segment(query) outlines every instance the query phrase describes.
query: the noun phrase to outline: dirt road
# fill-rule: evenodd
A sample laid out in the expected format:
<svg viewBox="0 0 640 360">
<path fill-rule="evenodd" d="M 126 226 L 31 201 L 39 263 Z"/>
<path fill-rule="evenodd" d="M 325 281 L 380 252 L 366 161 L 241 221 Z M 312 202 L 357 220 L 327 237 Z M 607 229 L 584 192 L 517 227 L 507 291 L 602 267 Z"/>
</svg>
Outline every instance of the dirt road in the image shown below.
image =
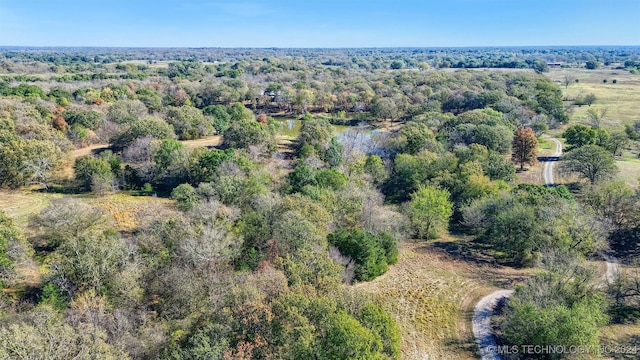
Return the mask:
<svg viewBox="0 0 640 360">
<path fill-rule="evenodd" d="M 478 346 L 482 360 L 499 360 L 503 358 L 498 353 L 495 339 L 492 333 L 491 320 L 496 307 L 502 300 L 511 296 L 514 290 L 498 290 L 483 297 L 475 306 L 472 323 L 472 330 Z M 547 161 L 544 167 L 543 174 L 546 186 L 554 185 L 553 173 L 553 169 L 555 161 Z M 559 157 L 562 152 L 562 145 L 558 139 L 547 137 L 557 145 L 553 157 Z M 609 259 L 607 259 L 607 279 L 609 279 L 610 265 Z"/>
</svg>

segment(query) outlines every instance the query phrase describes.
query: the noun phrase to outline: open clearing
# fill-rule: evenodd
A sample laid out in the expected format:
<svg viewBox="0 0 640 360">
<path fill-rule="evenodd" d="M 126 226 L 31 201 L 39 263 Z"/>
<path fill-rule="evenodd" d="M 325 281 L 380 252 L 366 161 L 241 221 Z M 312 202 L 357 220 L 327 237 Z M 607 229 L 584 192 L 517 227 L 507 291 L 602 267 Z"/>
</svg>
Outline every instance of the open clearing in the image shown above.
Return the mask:
<svg viewBox="0 0 640 360">
<path fill-rule="evenodd" d="M 521 280 L 526 273 L 521 271 L 495 265 L 486 260 L 466 260 L 460 256 L 468 246 L 468 239 L 450 238 L 428 243 L 406 243 L 401 246 L 398 264 L 391 266 L 386 274 L 370 282 L 356 285 L 359 289 L 376 297 L 396 320 L 401 328 L 402 338 L 402 359 L 477 359 L 477 350 L 471 329 L 471 320 L 475 303 L 483 296 L 500 287 L 508 287 Z"/>
<path fill-rule="evenodd" d="M 161 210 L 172 207 L 173 201 L 168 199 L 148 196 L 135 196 L 124 193 L 117 193 L 100 196 L 96 195 L 67 195 L 81 200 L 91 205 L 103 207 L 115 218 L 117 231 L 132 231 L 138 227 L 144 217 Z M 28 220 L 30 216 L 39 212 L 53 200 L 64 196 L 59 194 L 25 190 L 17 190 L 15 191 L 0 191 L 0 210 L 4 211 L 24 231 L 28 230 Z"/>
<path fill-rule="evenodd" d="M 607 113 L 602 122 L 603 126 L 614 126 L 629 123 L 635 120 L 640 120 L 640 75 L 630 73 L 626 70 L 604 69 L 592 70 L 567 68 L 569 69 L 551 69 L 546 75 L 561 87 L 564 99 L 573 101 L 574 99 L 592 93 L 598 98 L 591 107 L 585 105 L 577 107 L 571 117 L 573 122 L 586 123 L 586 113 L 591 108 L 596 109 L 607 108 Z M 578 79 L 578 83 L 573 82 L 566 88 L 563 82 L 566 76 Z M 615 78 L 617 84 L 612 83 Z"/>
<path fill-rule="evenodd" d="M 4 211 L 9 217 L 13 219 L 17 226 L 24 229 L 27 225 L 29 216 L 33 214 L 37 213 L 49 204 L 54 199 L 62 197 L 60 194 L 44 193 L 36 191 L 22 190 L 17 190 L 15 191 L 0 191 L 0 210 Z"/>
</svg>

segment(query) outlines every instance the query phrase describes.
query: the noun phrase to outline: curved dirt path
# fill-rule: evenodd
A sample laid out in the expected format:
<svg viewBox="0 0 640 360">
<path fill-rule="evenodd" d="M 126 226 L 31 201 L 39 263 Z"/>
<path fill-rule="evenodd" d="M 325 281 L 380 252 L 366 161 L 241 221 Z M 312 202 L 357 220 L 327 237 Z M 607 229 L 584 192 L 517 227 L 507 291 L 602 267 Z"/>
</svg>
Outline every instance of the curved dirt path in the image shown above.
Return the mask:
<svg viewBox="0 0 640 360">
<path fill-rule="evenodd" d="M 200 147 L 217 146 L 222 143 L 222 136 L 218 135 L 214 135 L 194 140 L 181 140 L 180 142 L 186 146 L 190 148 Z M 108 149 L 110 146 L 110 144 L 95 144 L 90 146 L 74 150 L 71 153 L 71 157 L 74 159 L 82 156 L 89 155 L 95 150 L 104 149 Z"/>
<path fill-rule="evenodd" d="M 472 322 L 472 330 L 480 351 L 481 359 L 486 360 L 497 360 L 502 358 L 497 352 L 496 349 L 497 344 L 492 333 L 491 320 L 496 307 L 502 300 L 511 296 L 514 290 L 499 290 L 489 294 L 481 299 L 475 306 Z"/>
<path fill-rule="evenodd" d="M 547 161 L 544 166 L 543 175 L 545 184 L 549 186 L 554 185 L 554 178 L 553 169 L 555 161 Z M 552 156 L 555 157 L 559 157 L 562 153 L 562 143 L 558 139 L 546 136 L 546 137 L 554 142 L 556 146 L 556 150 Z"/>
<path fill-rule="evenodd" d="M 504 299 L 512 295 L 513 290 L 498 290 L 483 297 L 475 306 L 472 322 L 472 330 L 478 346 L 480 354 L 482 360 L 498 360 L 503 359 L 497 350 L 497 344 L 492 332 L 491 319 L 494 313 L 496 306 Z M 546 161 L 543 172 L 545 183 L 548 186 L 554 185 L 553 173 L 553 169 L 555 161 Z M 552 157 L 559 157 L 562 152 L 562 144 L 558 139 L 546 136 L 556 144 L 556 149 Z M 607 279 L 609 279 L 610 265 L 609 259 L 607 259 Z"/>
<path fill-rule="evenodd" d="M 491 319 L 497 306 L 501 300 L 507 298 L 512 295 L 513 290 L 499 290 L 489 294 L 480 300 L 475 306 L 472 324 L 473 333 L 476 339 L 482 360 L 499 360 L 503 358 L 497 351 L 497 344 L 492 333 L 491 323 Z M 615 280 L 619 272 L 619 268 L 617 259 L 609 253 L 603 253 L 606 263 L 606 271 L 604 277 L 604 281 L 610 284 Z M 547 161 L 544 167 L 543 174 L 546 186 L 550 186 L 554 185 L 553 169 L 555 161 Z M 558 139 L 544 135 L 549 139 L 553 141 L 556 145 L 556 149 L 552 157 L 559 157 L 562 153 L 562 144 Z"/>
</svg>

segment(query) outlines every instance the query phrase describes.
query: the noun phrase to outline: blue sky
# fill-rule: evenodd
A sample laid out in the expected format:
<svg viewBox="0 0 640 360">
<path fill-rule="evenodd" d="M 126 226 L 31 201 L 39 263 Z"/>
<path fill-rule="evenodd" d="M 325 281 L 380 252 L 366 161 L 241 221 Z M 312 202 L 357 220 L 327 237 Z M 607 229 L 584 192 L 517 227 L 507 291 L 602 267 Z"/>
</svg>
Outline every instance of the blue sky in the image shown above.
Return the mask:
<svg viewBox="0 0 640 360">
<path fill-rule="evenodd" d="M 124 46 L 153 47 L 380 47 L 577 45 L 640 45 L 640 0 L 390 0 L 298 0 L 242 0 L 238 1 L 218 0 L 0 0 L 0 46 Z"/>
</svg>

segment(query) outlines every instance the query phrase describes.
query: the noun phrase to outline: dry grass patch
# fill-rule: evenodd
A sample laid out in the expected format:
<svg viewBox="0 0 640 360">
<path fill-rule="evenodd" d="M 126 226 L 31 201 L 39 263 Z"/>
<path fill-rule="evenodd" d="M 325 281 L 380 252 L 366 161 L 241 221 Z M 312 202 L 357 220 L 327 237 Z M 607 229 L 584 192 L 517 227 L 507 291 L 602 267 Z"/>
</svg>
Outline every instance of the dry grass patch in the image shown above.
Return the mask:
<svg viewBox="0 0 640 360">
<path fill-rule="evenodd" d="M 391 267 L 387 273 L 371 282 L 358 284 L 356 287 L 378 299 L 399 324 L 402 335 L 402 359 L 472 359 L 477 357 L 477 349 L 472 335 L 470 322 L 474 305 L 480 298 L 498 287 L 511 287 L 515 272 L 507 268 L 500 268 L 478 262 L 456 260 L 444 250 L 433 247 L 424 243 L 406 243 L 401 246 L 398 264 Z M 444 239 L 444 243 L 464 241 L 459 239 Z"/>
<path fill-rule="evenodd" d="M 173 201 L 168 199 L 146 196 L 134 196 L 124 193 L 118 193 L 109 195 L 90 197 L 83 199 L 88 204 L 104 208 L 112 215 L 116 222 L 116 230 L 128 232 L 135 231 L 150 216 L 152 216 L 160 211 L 168 209 L 173 207 Z"/>
</svg>

